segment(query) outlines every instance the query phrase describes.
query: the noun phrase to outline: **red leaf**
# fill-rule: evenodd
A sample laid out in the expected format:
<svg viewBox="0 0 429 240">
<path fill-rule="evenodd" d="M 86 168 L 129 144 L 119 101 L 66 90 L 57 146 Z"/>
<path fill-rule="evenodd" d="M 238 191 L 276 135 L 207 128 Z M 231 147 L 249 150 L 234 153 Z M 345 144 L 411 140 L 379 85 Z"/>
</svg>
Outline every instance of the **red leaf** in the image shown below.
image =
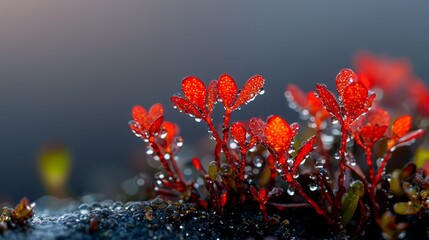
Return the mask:
<svg viewBox="0 0 429 240">
<path fill-rule="evenodd" d="M 154 135 L 154 134 L 159 132 L 161 128 L 161 126 L 164 120 L 164 115 L 163 117 L 162 115 L 158 117 L 152 122 L 148 132 L 149 132 L 150 135 Z"/>
<path fill-rule="evenodd" d="M 315 92 L 311 91 L 307 94 L 308 108 L 308 110 L 312 116 L 320 118 L 322 121 L 329 116 L 329 114 L 323 106 L 323 104 L 321 100 L 317 97 Z"/>
<path fill-rule="evenodd" d="M 278 153 L 282 154 L 288 149 L 289 149 L 292 137 L 292 131 L 289 125 L 285 120 L 278 116 L 272 115 L 267 118 L 267 121 L 265 127 L 265 131 L 266 143 L 272 147 Z"/>
<path fill-rule="evenodd" d="M 387 131 L 388 127 L 387 126 L 369 125 L 362 127 L 360 131 L 360 135 L 362 139 L 363 143 L 366 147 L 370 148 L 379 140 L 384 137 Z"/>
<path fill-rule="evenodd" d="M 419 129 L 405 134 L 401 137 L 398 140 L 395 145 L 398 147 L 398 146 L 402 146 L 412 144 L 415 140 L 416 139 L 422 136 L 425 132 L 425 130 L 421 129 Z"/>
<path fill-rule="evenodd" d="M 217 101 L 218 96 L 217 91 L 217 80 L 212 80 L 214 81 L 211 81 L 208 88 L 207 107 L 208 111 L 208 115 L 210 115 L 212 113 L 214 106 Z"/>
<path fill-rule="evenodd" d="M 182 90 L 184 93 L 185 97 L 203 112 L 207 111 L 206 110 L 206 98 L 207 92 L 206 87 L 203 82 L 199 79 L 193 76 L 189 76 L 191 77 L 186 77 L 182 82 Z"/>
<path fill-rule="evenodd" d="M 360 116 L 365 113 L 366 113 L 371 109 L 373 101 L 375 100 L 376 96 L 376 94 L 375 93 L 371 93 L 368 97 L 367 100 L 366 100 L 364 105 L 360 112 L 357 114 L 356 115 L 356 116 Z"/>
<path fill-rule="evenodd" d="M 264 131 L 265 124 L 263 120 L 259 118 L 251 118 L 249 122 L 249 130 L 252 136 L 256 137 L 261 138 L 263 137 L 265 132 Z"/>
<path fill-rule="evenodd" d="M 372 110 L 368 112 L 367 117 L 367 122 L 371 125 L 385 126 L 389 126 L 390 122 L 390 117 L 389 113 L 385 110 L 379 107 L 377 108 Z"/>
<path fill-rule="evenodd" d="M 354 120 L 361 115 L 361 114 L 364 109 L 366 101 L 367 103 L 368 94 L 368 90 L 362 83 L 358 82 L 354 82 L 345 88 L 342 98 L 342 103 L 343 101 L 346 116 Z"/>
<path fill-rule="evenodd" d="M 230 129 L 232 137 L 237 141 L 240 147 L 244 147 L 246 142 L 246 130 L 242 123 L 238 122 L 236 122 L 232 124 Z"/>
<path fill-rule="evenodd" d="M 159 103 L 155 103 L 157 104 L 152 105 L 150 109 L 149 108 L 149 112 L 148 115 L 153 119 L 154 119 L 164 114 L 164 111 L 163 106 Z"/>
<path fill-rule="evenodd" d="M 340 96 L 343 98 L 344 92 L 345 90 L 351 83 L 358 82 L 358 77 L 351 69 L 345 68 L 341 70 L 336 77 L 336 82 L 337 90 Z"/>
<path fill-rule="evenodd" d="M 264 84 L 265 80 L 262 76 L 258 75 L 251 77 L 245 84 L 240 93 L 233 107 L 233 110 L 239 107 L 252 99 L 253 99 L 259 94 L 261 89 L 263 89 Z"/>
<path fill-rule="evenodd" d="M 318 95 L 319 99 L 320 99 L 328 112 L 332 115 L 341 123 L 343 119 L 342 118 L 340 112 L 340 107 L 338 103 L 333 95 L 327 88 L 325 85 L 317 84 L 316 83 L 316 88 Z"/>
<path fill-rule="evenodd" d="M 307 108 L 308 106 L 308 102 L 305 93 L 295 85 L 294 84 L 290 84 L 287 88 L 285 95 L 286 96 L 288 101 L 293 101 L 298 107 L 303 108 Z"/>
<path fill-rule="evenodd" d="M 177 96 L 173 96 L 170 98 L 174 105 L 175 106 L 180 110 L 186 112 L 184 113 L 189 114 L 194 116 L 197 118 L 203 119 L 203 117 L 199 110 L 191 103 L 188 99 Z"/>
<path fill-rule="evenodd" d="M 399 138 L 403 136 L 410 130 L 412 122 L 412 120 L 411 116 L 407 115 L 405 115 L 400 117 L 393 123 L 392 130 L 393 138 L 395 139 Z"/>
<path fill-rule="evenodd" d="M 219 78 L 217 88 L 218 86 L 218 93 L 223 103 L 226 108 L 230 108 L 234 103 L 238 90 L 237 86 L 233 78 L 228 75 L 224 74 Z"/>
<path fill-rule="evenodd" d="M 295 158 L 294 164 L 292 172 L 294 174 L 297 170 L 299 166 L 312 151 L 317 139 L 316 138 L 314 135 L 313 137 L 302 143 L 301 147 L 299 149 L 297 154 Z"/>
<path fill-rule="evenodd" d="M 132 107 L 132 116 L 135 122 L 137 122 L 140 126 L 144 126 L 146 122 L 147 116 L 147 111 L 141 106 L 137 106 L 139 105 Z"/>
</svg>

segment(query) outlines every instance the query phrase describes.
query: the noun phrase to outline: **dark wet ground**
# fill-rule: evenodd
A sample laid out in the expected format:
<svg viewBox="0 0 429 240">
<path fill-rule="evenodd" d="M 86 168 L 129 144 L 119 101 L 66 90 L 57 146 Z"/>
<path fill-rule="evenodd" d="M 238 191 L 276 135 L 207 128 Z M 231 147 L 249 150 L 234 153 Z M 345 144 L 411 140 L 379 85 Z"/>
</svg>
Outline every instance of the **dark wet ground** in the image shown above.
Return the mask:
<svg viewBox="0 0 429 240">
<path fill-rule="evenodd" d="M 96 202 L 89 204 L 85 203 L 72 206 L 58 214 L 54 212 L 37 212 L 29 222 L 26 229 L 19 228 L 6 230 L 0 238 L 11 239 L 138 239 L 274 239 L 289 239 L 295 235 L 295 239 L 300 239 L 302 234 L 290 229 L 289 222 L 276 216 L 267 222 L 263 221 L 261 215 L 257 209 L 245 210 L 238 213 L 228 213 L 221 218 L 219 214 L 198 210 L 191 204 L 174 203 L 157 198 L 151 201 L 126 203 L 109 201 Z"/>
<path fill-rule="evenodd" d="M 251 204 L 245 206 L 239 211 L 226 212 L 222 217 L 220 214 L 196 209 L 194 205 L 167 201 L 157 198 L 151 201 L 121 203 L 123 202 L 105 201 L 79 204 L 75 202 L 68 202 L 62 210 L 50 211 L 39 207 L 34 216 L 29 220 L 28 225 L 25 229 L 21 228 L 9 229 L 0 235 L 0 239 L 268 239 L 353 239 L 345 234 L 338 235 L 330 232 L 324 222 L 308 208 L 286 213 L 286 216 L 271 216 L 269 221 L 264 221 L 257 207 Z M 360 238 L 377 239 L 381 238 L 379 230 Z"/>
</svg>

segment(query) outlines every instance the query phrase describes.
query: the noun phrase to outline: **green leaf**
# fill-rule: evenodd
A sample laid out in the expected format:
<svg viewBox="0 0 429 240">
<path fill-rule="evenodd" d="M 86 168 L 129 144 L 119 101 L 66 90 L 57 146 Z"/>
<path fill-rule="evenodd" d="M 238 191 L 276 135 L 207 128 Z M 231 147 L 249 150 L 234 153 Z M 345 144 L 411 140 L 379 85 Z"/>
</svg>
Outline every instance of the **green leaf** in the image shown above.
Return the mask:
<svg viewBox="0 0 429 240">
<path fill-rule="evenodd" d="M 417 207 L 415 206 L 410 202 L 400 202 L 395 204 L 394 205 L 394 210 L 397 214 L 404 215 L 413 215 L 417 214 L 421 207 Z"/>
<path fill-rule="evenodd" d="M 343 198 L 342 205 L 342 224 L 344 228 L 349 222 L 352 218 L 357 208 L 359 201 L 360 198 L 363 197 L 365 191 L 364 189 L 364 185 L 360 180 L 356 180 L 350 184 L 350 187 L 347 191 Z"/>
</svg>

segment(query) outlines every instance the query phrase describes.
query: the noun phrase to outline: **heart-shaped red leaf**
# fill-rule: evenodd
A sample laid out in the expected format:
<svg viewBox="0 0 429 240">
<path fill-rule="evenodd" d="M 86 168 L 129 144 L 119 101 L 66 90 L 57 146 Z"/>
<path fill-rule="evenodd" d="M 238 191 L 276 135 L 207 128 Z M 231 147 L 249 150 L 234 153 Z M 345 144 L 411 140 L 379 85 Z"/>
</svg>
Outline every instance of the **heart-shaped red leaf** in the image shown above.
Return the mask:
<svg viewBox="0 0 429 240">
<path fill-rule="evenodd" d="M 343 95 L 345 90 L 351 83 L 358 82 L 358 78 L 356 74 L 350 69 L 346 68 L 344 68 L 337 74 L 336 78 L 336 82 L 337 90 L 340 96 L 343 98 Z"/>
<path fill-rule="evenodd" d="M 141 126 L 144 126 L 146 122 L 147 116 L 147 111 L 141 106 L 140 106 L 137 105 L 132 108 L 132 116 L 133 120 Z"/>
<path fill-rule="evenodd" d="M 219 78 L 217 86 L 218 90 L 219 97 L 221 98 L 222 102 L 226 108 L 230 108 L 233 105 L 237 95 L 238 91 L 237 85 L 231 76 L 224 74 Z"/>
<path fill-rule="evenodd" d="M 400 138 L 406 134 L 411 128 L 412 120 L 411 116 L 407 115 L 405 115 L 400 117 L 393 123 L 392 130 L 393 138 L 395 139 Z"/>
<path fill-rule="evenodd" d="M 295 159 L 292 172 L 294 174 L 297 170 L 299 166 L 313 150 L 315 144 L 317 139 L 315 138 L 317 137 L 313 136 L 306 141 L 302 143 L 301 147 L 300 147 L 296 156 Z"/>
<path fill-rule="evenodd" d="M 265 80 L 262 76 L 258 75 L 251 77 L 245 84 L 240 93 L 233 107 L 233 110 L 250 101 L 256 97 L 260 92 L 263 88 Z"/>
<path fill-rule="evenodd" d="M 340 112 L 340 107 L 337 101 L 333 95 L 327 88 L 325 85 L 320 84 L 316 84 L 316 90 L 319 98 L 322 102 L 327 111 L 332 115 L 341 123 L 343 119 L 342 118 Z"/>
<path fill-rule="evenodd" d="M 300 108 L 307 108 L 308 106 L 308 102 L 305 93 L 295 85 L 294 84 L 290 84 L 285 92 L 285 95 L 288 101 L 292 101 Z"/>
<path fill-rule="evenodd" d="M 208 115 L 210 115 L 212 113 L 214 106 L 217 101 L 218 97 L 217 88 L 217 80 L 214 80 L 210 82 L 208 89 L 207 106 L 208 111 Z"/>
<path fill-rule="evenodd" d="M 243 124 L 239 122 L 236 122 L 231 125 L 230 130 L 232 137 L 238 142 L 239 146 L 244 147 L 246 142 L 246 130 Z"/>
<path fill-rule="evenodd" d="M 285 120 L 278 116 L 272 115 L 267 118 L 267 121 L 265 127 L 265 131 L 266 143 L 274 149 L 278 153 L 282 154 L 288 149 L 289 149 L 292 137 L 292 131 L 289 125 Z"/>
<path fill-rule="evenodd" d="M 360 116 L 366 104 L 368 96 L 368 90 L 362 83 L 358 82 L 353 82 L 345 88 L 342 101 L 343 102 L 346 116 L 352 119 L 355 119 Z"/>
<path fill-rule="evenodd" d="M 206 98 L 207 92 L 205 84 L 199 79 L 197 77 L 191 76 L 190 77 L 186 77 L 182 82 L 182 90 L 184 93 L 185 97 L 203 112 L 207 111 L 206 110 Z"/>
<path fill-rule="evenodd" d="M 203 117 L 199 110 L 191 103 L 188 99 L 177 96 L 172 96 L 170 99 L 173 103 L 175 107 L 176 107 L 180 110 L 185 112 L 185 113 L 193 116 L 197 118 L 203 119 Z"/>
</svg>

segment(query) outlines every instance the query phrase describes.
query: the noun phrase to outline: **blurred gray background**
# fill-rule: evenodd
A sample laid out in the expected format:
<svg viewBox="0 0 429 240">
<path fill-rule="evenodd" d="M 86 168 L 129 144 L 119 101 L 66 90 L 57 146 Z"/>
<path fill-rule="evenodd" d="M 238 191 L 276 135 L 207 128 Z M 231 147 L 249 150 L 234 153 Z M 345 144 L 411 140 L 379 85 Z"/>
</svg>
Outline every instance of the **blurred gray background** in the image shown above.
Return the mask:
<svg viewBox="0 0 429 240">
<path fill-rule="evenodd" d="M 429 3 L 361 1 L 357 2 L 325 1 L 300 2 L 258 1 L 119 1 L 110 0 L 90 1 L 83 0 L 65 1 L 48 0 L 30 1 L 0 0 L 0 199 L 16 200 L 24 195 L 34 199 L 44 194 L 36 159 L 38 151 L 43 144 L 58 139 L 70 147 L 74 157 L 69 184 L 69 193 L 75 196 L 88 192 L 98 192 L 117 187 L 124 179 L 134 176 L 137 172 L 134 154 L 144 144 L 130 133 L 127 125 L 132 105 L 139 104 L 147 107 L 158 101 L 166 106 L 166 117 L 180 124 L 186 145 L 190 146 L 207 135 L 205 126 L 194 121 L 172 109 L 168 98 L 180 89 L 181 78 L 188 75 L 196 75 L 207 83 L 223 73 L 230 73 L 241 86 L 252 75 L 261 74 L 266 77 L 266 93 L 235 115 L 235 119 L 246 119 L 252 116 L 266 117 L 271 114 L 279 114 L 291 121 L 297 120 L 296 114 L 288 109 L 283 93 L 286 84 L 294 82 L 306 90 L 313 89 L 316 82 L 324 82 L 332 87 L 336 73 L 343 67 L 351 67 L 353 55 L 359 50 L 366 49 L 376 53 L 386 53 L 395 57 L 408 57 L 413 64 L 416 74 L 427 81 L 429 80 Z"/>
</svg>

